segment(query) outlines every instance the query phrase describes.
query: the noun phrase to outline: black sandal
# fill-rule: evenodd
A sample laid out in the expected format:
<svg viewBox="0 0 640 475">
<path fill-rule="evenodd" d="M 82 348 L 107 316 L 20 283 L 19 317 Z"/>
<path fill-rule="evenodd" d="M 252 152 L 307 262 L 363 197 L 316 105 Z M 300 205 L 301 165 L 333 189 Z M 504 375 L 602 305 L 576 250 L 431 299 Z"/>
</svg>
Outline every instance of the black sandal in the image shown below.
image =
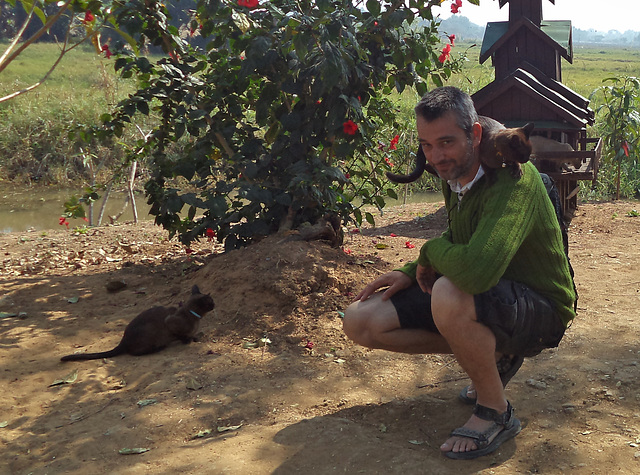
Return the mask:
<svg viewBox="0 0 640 475">
<path fill-rule="evenodd" d="M 515 356 L 503 355 L 496 363 L 503 386 L 504 388 L 521 367 L 524 361 L 524 357 L 516 355 Z M 469 397 L 468 395 L 469 384 L 461 390 L 458 396 L 459 399 L 466 404 L 476 404 L 476 397 Z"/>
<path fill-rule="evenodd" d="M 521 423 L 514 415 L 514 409 L 508 401 L 507 411 L 500 415 L 496 410 L 480 405 L 476 404 L 473 413 L 479 418 L 493 423 L 488 429 L 482 432 L 476 431 L 462 427 L 453 430 L 450 435 L 453 436 L 473 439 L 477 448 L 478 449 L 464 452 L 444 452 L 444 455 L 450 458 L 467 460 L 476 458 L 490 453 L 494 451 L 503 443 L 515 437 L 521 430 Z M 497 433 L 497 435 L 490 441 L 490 437 Z"/>
</svg>

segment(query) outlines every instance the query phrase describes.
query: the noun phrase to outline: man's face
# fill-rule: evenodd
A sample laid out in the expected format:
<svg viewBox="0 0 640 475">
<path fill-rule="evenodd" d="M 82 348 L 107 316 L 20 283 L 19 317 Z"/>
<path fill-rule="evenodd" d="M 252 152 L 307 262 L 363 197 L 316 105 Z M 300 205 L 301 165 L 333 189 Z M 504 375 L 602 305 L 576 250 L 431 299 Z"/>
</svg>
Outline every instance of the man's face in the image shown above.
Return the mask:
<svg viewBox="0 0 640 475">
<path fill-rule="evenodd" d="M 443 180 L 458 180 L 462 186 L 474 178 L 480 165 L 473 148 L 480 143 L 481 131 L 479 124 L 475 126 L 471 137 L 467 136 L 466 132 L 458 126 L 453 112 L 447 112 L 446 114 L 435 120 L 429 122 L 418 115 L 417 120 L 417 129 L 420 143 L 427 160 L 434 168 Z"/>
</svg>

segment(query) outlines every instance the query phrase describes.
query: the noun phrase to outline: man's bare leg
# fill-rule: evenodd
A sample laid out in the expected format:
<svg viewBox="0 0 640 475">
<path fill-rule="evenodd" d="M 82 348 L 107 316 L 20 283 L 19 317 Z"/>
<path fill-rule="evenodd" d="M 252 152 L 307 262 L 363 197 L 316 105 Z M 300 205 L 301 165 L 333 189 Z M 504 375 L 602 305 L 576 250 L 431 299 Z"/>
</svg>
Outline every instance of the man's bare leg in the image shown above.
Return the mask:
<svg viewBox="0 0 640 475">
<path fill-rule="evenodd" d="M 507 410 L 507 403 L 495 360 L 495 337 L 489 328 L 477 321 L 473 296 L 460 291 L 449 279 L 442 277 L 434 284 L 432 292 L 432 311 L 436 325 L 448 343 L 459 363 L 471 379 L 477 393 L 477 403 L 502 413 Z M 443 452 L 458 452 L 476 450 L 475 442 L 471 439 L 460 437 L 451 437 L 440 447 Z M 473 415 L 464 426 L 469 429 L 482 432 L 489 428 L 492 424 Z"/>
<path fill-rule="evenodd" d="M 366 347 L 404 353 L 427 354 L 433 353 L 446 354 L 454 353 L 460 364 L 470 377 L 478 393 L 478 403 L 502 413 L 506 411 L 507 404 L 495 362 L 495 337 L 487 327 L 476 321 L 475 306 L 473 297 L 460 291 L 447 278 L 441 278 L 435 283 L 432 294 L 432 310 L 441 335 L 418 329 L 402 329 L 394 305 L 388 300 L 382 300 L 381 293 L 374 294 L 367 300 L 354 302 L 346 309 L 343 324 L 345 334 L 356 343 Z M 459 437 L 451 437 L 441 447 L 441 451 L 469 451 L 477 448 L 473 440 Z M 473 415 L 464 426 L 470 429 L 482 432 L 493 424 Z"/>
<path fill-rule="evenodd" d="M 382 300 L 382 293 L 376 293 L 366 300 L 353 302 L 345 311 L 343 326 L 345 333 L 352 341 L 365 347 L 412 354 L 449 354 L 453 352 L 446 341 L 441 335 L 422 329 L 405 329 L 401 328 L 395 307 L 390 300 Z"/>
</svg>

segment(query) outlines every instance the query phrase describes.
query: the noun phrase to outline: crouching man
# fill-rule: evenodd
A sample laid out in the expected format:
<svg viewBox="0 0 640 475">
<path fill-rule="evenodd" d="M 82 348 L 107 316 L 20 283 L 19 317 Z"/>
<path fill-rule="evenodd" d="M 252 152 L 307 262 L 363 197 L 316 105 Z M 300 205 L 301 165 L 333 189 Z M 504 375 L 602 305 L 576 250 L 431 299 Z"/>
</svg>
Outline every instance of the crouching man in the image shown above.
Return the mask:
<svg viewBox="0 0 640 475">
<path fill-rule="evenodd" d="M 415 108 L 419 140 L 429 164 L 443 181 L 443 193 L 450 224 L 443 235 L 425 243 L 416 261 L 379 277 L 364 288 L 345 312 L 344 331 L 351 340 L 366 347 L 406 353 L 452 353 L 472 382 L 458 396 L 465 402 L 475 404 L 473 413 L 463 427 L 453 430 L 440 449 L 446 456 L 456 459 L 471 459 L 490 453 L 520 432 L 521 425 L 505 395 L 504 388 L 526 357 L 536 355 L 544 349 L 557 346 L 574 315 L 575 291 L 557 217 L 539 173 L 531 163 L 523 164 L 521 178 L 514 178 L 507 168 L 498 169 L 495 180 L 486 180 L 477 150 L 483 134 L 471 97 L 456 88 L 445 87 L 432 90 L 424 96 Z"/>
</svg>

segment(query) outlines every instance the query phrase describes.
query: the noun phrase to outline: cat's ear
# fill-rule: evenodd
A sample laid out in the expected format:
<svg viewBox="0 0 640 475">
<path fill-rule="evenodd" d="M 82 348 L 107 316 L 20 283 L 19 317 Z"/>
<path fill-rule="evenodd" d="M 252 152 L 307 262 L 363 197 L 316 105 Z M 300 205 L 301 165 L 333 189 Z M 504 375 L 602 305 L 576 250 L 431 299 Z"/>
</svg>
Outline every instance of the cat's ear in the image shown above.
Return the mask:
<svg viewBox="0 0 640 475">
<path fill-rule="evenodd" d="M 534 123 L 528 123 L 521 129 L 528 140 L 530 136 L 530 135 L 533 130 L 535 126 Z"/>
<path fill-rule="evenodd" d="M 197 285 L 194 285 L 192 288 L 192 295 L 200 294 L 201 293 Z"/>
</svg>

